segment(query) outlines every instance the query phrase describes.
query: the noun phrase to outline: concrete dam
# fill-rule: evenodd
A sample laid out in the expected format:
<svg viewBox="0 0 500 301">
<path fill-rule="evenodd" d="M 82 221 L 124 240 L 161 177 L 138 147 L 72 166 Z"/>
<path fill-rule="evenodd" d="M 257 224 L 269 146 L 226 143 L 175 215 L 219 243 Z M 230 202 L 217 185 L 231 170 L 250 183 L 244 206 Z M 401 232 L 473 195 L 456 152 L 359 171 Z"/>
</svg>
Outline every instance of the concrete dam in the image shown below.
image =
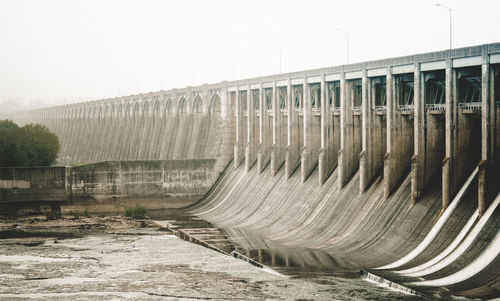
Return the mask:
<svg viewBox="0 0 500 301">
<path fill-rule="evenodd" d="M 214 159 L 218 179 L 202 199 L 189 207 L 190 212 L 227 231 L 247 251 L 269 259 L 271 263 L 320 268 L 348 267 L 363 269 L 432 297 L 460 296 L 485 299 L 500 297 L 500 217 L 500 43 L 491 44 L 346 65 L 113 98 L 20 112 L 14 117 L 17 124 L 41 123 L 58 135 L 61 143 L 59 161 L 87 163 L 122 160 L 189 160 Z"/>
</svg>

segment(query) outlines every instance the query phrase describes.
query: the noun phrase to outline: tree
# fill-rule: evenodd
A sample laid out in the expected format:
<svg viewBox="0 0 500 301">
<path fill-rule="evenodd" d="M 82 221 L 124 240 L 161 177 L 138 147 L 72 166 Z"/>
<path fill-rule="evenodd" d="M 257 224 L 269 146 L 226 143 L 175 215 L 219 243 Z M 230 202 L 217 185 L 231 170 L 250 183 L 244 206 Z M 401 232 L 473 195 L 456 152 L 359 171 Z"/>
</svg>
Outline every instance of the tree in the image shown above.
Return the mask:
<svg viewBox="0 0 500 301">
<path fill-rule="evenodd" d="M 48 166 L 55 162 L 60 147 L 58 137 L 49 131 L 47 127 L 37 124 L 29 124 L 20 128 L 13 122 L 9 120 L 0 121 L 0 166 Z"/>
</svg>

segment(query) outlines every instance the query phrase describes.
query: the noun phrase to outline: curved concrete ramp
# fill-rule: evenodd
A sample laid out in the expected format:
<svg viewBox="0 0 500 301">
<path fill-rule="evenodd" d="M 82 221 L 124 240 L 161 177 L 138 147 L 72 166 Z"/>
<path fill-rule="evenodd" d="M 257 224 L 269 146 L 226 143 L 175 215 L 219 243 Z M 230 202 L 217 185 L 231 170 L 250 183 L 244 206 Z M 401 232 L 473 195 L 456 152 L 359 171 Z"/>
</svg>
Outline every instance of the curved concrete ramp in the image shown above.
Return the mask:
<svg viewBox="0 0 500 301">
<path fill-rule="evenodd" d="M 429 295 L 438 294 L 442 296 L 447 294 L 433 279 L 440 279 L 460 272 L 464 266 L 458 266 L 465 262 L 472 264 L 481 258 L 483 248 L 492 248 L 488 241 L 493 241 L 496 236 L 495 228 L 498 218 L 492 206 L 479 222 L 476 221 L 477 168 L 472 174 L 445 213 L 440 215 L 441 206 L 439 174 L 434 178 L 435 185 L 430 185 L 427 192 L 417 204 L 410 205 L 410 178 L 408 174 L 389 199 L 384 199 L 382 176 L 378 176 L 363 194 L 359 193 L 359 171 L 355 174 L 345 187 L 339 190 L 336 169 L 322 186 L 316 182 L 317 169 L 307 181 L 301 184 L 300 174 L 295 173 L 287 180 L 283 168 L 274 177 L 268 168 L 259 175 L 256 168 L 246 172 L 244 166 L 237 169 L 228 168 L 212 191 L 199 203 L 191 208 L 191 212 L 222 228 L 249 253 L 258 252 L 278 256 L 284 262 L 294 262 L 299 266 L 318 266 L 322 262 L 331 262 L 327 266 L 333 269 L 384 267 L 384 271 L 374 272 L 392 280 L 412 287 Z M 454 263 L 428 275 L 421 275 L 417 278 L 397 273 L 395 269 L 411 271 L 425 265 L 437 257 L 448 257 L 459 246 L 463 246 L 469 236 L 467 252 L 461 252 Z M 463 294 L 471 289 L 480 287 L 497 277 L 486 270 L 489 265 L 473 275 L 483 277 L 479 283 L 470 283 L 467 279 L 449 289 L 452 293 Z M 323 256 L 311 253 L 314 249 L 329 259 L 318 260 Z M 414 281 L 424 279 L 431 282 Z M 420 251 L 415 252 L 420 244 Z"/>
</svg>

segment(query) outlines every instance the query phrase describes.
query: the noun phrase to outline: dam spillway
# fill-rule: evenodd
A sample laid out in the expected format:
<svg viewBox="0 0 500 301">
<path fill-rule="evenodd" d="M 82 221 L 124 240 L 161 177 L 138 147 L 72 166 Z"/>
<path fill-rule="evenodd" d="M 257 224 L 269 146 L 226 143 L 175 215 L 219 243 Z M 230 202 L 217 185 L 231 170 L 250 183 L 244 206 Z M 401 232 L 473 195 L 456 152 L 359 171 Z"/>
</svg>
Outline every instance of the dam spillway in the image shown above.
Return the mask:
<svg viewBox="0 0 500 301">
<path fill-rule="evenodd" d="M 189 210 L 220 227 L 239 228 L 265 238 L 248 241 L 249 248 L 268 249 L 270 243 L 308 250 L 320 250 L 347 264 L 367 269 L 428 294 L 489 298 L 499 296 L 498 285 L 499 219 L 498 215 L 500 154 L 500 43 L 491 44 L 333 67 L 121 97 L 16 113 L 15 121 L 21 124 L 35 122 L 43 124 L 58 135 L 62 145 L 60 161 L 87 162 L 115 160 L 216 159 L 220 178 L 205 197 Z"/>
</svg>

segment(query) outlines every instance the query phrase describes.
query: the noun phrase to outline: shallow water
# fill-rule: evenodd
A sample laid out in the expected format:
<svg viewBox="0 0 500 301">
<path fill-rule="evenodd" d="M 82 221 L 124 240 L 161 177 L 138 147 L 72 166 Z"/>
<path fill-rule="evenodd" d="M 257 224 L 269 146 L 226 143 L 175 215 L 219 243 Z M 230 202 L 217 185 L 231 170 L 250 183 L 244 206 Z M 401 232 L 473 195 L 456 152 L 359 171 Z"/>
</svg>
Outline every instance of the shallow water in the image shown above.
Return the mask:
<svg viewBox="0 0 500 301">
<path fill-rule="evenodd" d="M 255 300 L 268 299 L 361 300 L 385 299 L 390 300 L 405 299 L 409 297 L 383 288 L 359 279 L 345 279 L 324 272 L 302 277 L 271 273 L 240 260 L 182 240 L 172 235 L 141 235 L 94 234 L 81 238 L 58 240 L 43 238 L 43 243 L 32 246 L 20 244 L 18 239 L 0 239 L 0 283 L 0 300 L 135 300 L 230 299 Z"/>
<path fill-rule="evenodd" d="M 218 239 L 214 239 L 212 234 L 203 236 L 209 243 L 224 249 L 225 254 L 182 240 L 175 236 L 152 230 L 145 233 L 95 233 L 82 237 L 65 238 L 59 231 L 52 236 L 48 233 L 29 235 L 29 231 L 20 233 L 19 238 L 12 234 L 0 241 L 0 300 L 185 300 L 233 300 L 237 299 L 246 300 L 277 299 L 288 300 L 418 300 L 418 298 L 359 278 L 359 271 L 349 263 L 341 262 L 321 252 L 273 247 L 268 249 L 243 245 L 256 238 L 249 238 L 252 234 L 239 232 L 234 229 L 217 229 L 207 222 L 178 211 L 151 211 L 150 217 L 175 228 L 199 234 L 206 230 L 217 234 Z M 260 268 L 242 260 L 228 256 L 229 251 L 235 251 L 260 263 Z"/>
</svg>

